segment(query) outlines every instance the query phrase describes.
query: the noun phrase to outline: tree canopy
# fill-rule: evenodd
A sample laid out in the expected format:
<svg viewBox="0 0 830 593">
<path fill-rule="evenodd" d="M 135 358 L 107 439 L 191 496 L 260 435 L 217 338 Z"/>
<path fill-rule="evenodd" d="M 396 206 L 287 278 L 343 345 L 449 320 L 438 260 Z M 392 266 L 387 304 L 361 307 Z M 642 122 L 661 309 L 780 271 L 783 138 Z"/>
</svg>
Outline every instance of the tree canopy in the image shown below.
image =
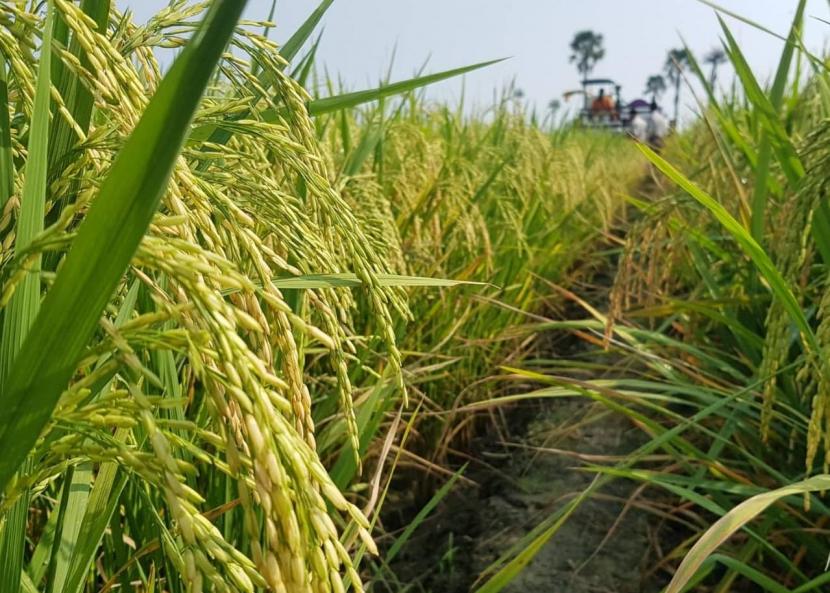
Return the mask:
<svg viewBox="0 0 830 593">
<path fill-rule="evenodd" d="M 650 94 L 655 101 L 667 90 L 666 82 L 664 76 L 657 74 L 649 77 L 646 84 L 645 91 L 646 94 Z"/>
<path fill-rule="evenodd" d="M 601 60 L 605 55 L 605 50 L 603 46 L 603 35 L 590 30 L 585 30 L 576 33 L 570 45 L 571 52 L 570 62 L 576 64 L 577 69 L 583 80 L 587 79 L 589 75 L 593 70 L 597 62 Z"/>
</svg>

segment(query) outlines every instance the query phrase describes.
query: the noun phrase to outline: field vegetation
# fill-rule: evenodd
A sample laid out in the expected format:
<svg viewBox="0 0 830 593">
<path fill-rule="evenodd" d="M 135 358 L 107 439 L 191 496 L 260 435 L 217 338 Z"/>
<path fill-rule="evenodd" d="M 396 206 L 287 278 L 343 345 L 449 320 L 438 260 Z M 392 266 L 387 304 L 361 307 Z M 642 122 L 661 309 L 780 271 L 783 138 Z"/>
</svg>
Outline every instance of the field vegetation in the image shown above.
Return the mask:
<svg viewBox="0 0 830 593">
<path fill-rule="evenodd" d="M 830 136 L 830 82 L 824 61 L 802 47 L 803 0 L 785 44 L 778 72 L 767 89 L 754 75 L 724 22 L 724 50 L 705 71 L 687 48 L 672 80 L 678 97 L 682 74 L 697 76 L 707 93 L 699 99 L 700 120 L 675 135 L 661 156 L 620 136 L 535 116 L 512 88 L 487 110 L 429 103 L 422 87 L 489 64 L 389 81 L 363 92 L 340 89 L 315 69 L 315 31 L 331 0 L 325 0 L 280 48 L 267 37 L 272 23 L 239 21 L 245 1 L 175 2 L 141 26 L 107 0 L 52 0 L 0 4 L 0 316 L 0 592 L 46 593 L 420 590 L 395 578 L 395 558 L 428 523 L 477 458 L 474 444 L 531 401 L 554 407 L 561 398 L 585 399 L 595 419 L 621 414 L 642 435 L 642 446 L 620 461 L 581 465 L 598 477 L 587 491 L 568 500 L 475 580 L 481 592 L 505 589 L 582 503 L 615 479 L 643 484 L 631 502 L 650 510 L 665 541 L 647 569 L 674 578 L 666 590 L 817 592 L 825 587 L 827 466 L 830 461 L 830 373 L 824 353 L 830 339 L 830 301 L 827 297 L 830 215 L 825 198 Z M 726 97 L 712 88 L 725 55 L 741 83 Z M 584 342 L 577 358 L 550 339 L 565 334 Z M 157 52 L 173 48 L 176 60 L 163 72 Z"/>
</svg>

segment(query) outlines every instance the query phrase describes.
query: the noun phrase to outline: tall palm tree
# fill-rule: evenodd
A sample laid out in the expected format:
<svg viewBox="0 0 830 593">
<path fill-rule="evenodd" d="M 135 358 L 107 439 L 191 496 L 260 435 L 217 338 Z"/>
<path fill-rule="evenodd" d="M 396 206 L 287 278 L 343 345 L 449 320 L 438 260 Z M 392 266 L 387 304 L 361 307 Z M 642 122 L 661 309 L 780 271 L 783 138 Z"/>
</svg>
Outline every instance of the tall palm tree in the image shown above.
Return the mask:
<svg viewBox="0 0 830 593">
<path fill-rule="evenodd" d="M 562 102 L 558 99 L 554 98 L 549 101 L 547 105 L 547 113 L 545 117 L 545 121 L 550 123 L 551 128 L 556 127 L 556 117 L 562 106 Z"/>
<path fill-rule="evenodd" d="M 561 101 L 558 99 L 551 99 L 548 104 L 548 108 L 551 113 L 555 115 L 560 109 L 561 107 Z"/>
<path fill-rule="evenodd" d="M 674 123 L 676 126 L 679 115 L 679 103 L 680 99 L 681 85 L 683 78 L 683 71 L 689 66 L 690 60 L 690 55 L 688 50 L 684 48 L 677 48 L 669 51 L 664 68 L 668 80 L 673 84 L 675 93 L 674 98 Z"/>
<path fill-rule="evenodd" d="M 659 98 L 667 89 L 665 78 L 660 73 L 649 77 L 646 84 L 645 93 L 651 95 L 654 102 L 657 102 Z"/>
<path fill-rule="evenodd" d="M 603 46 L 603 36 L 590 30 L 584 30 L 575 35 L 570 45 L 571 52 L 570 62 L 576 64 L 579 73 L 584 81 L 593 70 L 597 62 L 605 56 L 605 50 Z"/>
<path fill-rule="evenodd" d="M 704 57 L 704 62 L 711 66 L 709 81 L 710 87 L 714 90 L 717 79 L 717 73 L 719 66 L 727 62 L 727 56 L 723 49 L 715 47 Z"/>
</svg>

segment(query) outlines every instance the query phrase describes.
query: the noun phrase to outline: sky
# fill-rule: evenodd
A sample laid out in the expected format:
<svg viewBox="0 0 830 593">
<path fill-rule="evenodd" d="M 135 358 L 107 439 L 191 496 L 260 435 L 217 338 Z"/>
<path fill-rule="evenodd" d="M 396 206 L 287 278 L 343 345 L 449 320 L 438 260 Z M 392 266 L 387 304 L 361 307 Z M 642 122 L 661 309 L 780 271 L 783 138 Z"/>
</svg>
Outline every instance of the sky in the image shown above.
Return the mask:
<svg viewBox="0 0 830 593">
<path fill-rule="evenodd" d="M 606 56 L 597 66 L 592 76 L 613 78 L 623 86 L 623 97 L 629 101 L 641 95 L 649 75 L 660 73 L 669 49 L 682 45 L 681 36 L 699 57 L 720 44 L 721 31 L 713 9 L 696 0 L 335 0 L 322 23 L 323 35 L 317 60 L 352 91 L 374 85 L 390 68 L 394 79 L 408 78 L 426 63 L 428 71 L 437 71 L 497 58 L 510 58 L 502 63 L 466 75 L 463 83 L 467 100 L 485 108 L 495 92 L 514 80 L 529 103 L 543 109 L 551 99 L 562 97 L 562 92 L 579 87 L 579 75 L 569 60 L 569 44 L 575 32 L 588 28 L 604 35 Z M 728 23 L 758 77 L 767 81 L 774 71 L 784 42 L 727 16 Z M 718 4 L 785 36 L 795 10 L 796 0 L 720 0 Z M 317 0 L 278 0 L 272 37 L 279 43 L 286 40 L 317 4 Z M 825 48 L 830 26 L 818 19 L 830 20 L 827 0 L 808 0 L 805 39 L 807 47 L 819 53 Z M 462 91 L 461 80 L 442 82 L 429 88 L 427 96 L 437 101 L 457 101 Z M 121 6 L 130 6 L 139 22 L 166 4 L 166 0 L 119 0 Z M 272 0 L 249 0 L 247 17 L 263 19 L 268 15 Z M 732 73 L 725 67 L 719 77 L 727 85 L 732 78 Z M 691 115 L 692 97 L 686 92 L 684 112 Z M 576 99 L 564 106 L 576 106 Z"/>
</svg>

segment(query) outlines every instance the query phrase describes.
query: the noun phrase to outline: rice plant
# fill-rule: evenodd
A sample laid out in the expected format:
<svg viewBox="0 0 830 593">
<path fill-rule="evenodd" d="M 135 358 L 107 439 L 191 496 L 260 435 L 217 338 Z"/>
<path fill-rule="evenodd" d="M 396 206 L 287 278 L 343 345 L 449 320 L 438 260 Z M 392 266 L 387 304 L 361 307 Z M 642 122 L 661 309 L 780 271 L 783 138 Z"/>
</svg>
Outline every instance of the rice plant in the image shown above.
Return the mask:
<svg viewBox="0 0 830 593">
<path fill-rule="evenodd" d="M 378 488 L 400 461 L 387 462 L 389 443 L 403 437 L 389 415 L 404 406 L 435 411 L 464 400 L 463 385 L 480 380 L 511 350 L 498 345 L 520 310 L 542 306 L 534 273 L 564 274 L 581 255 L 564 249 L 565 242 L 588 244 L 619 211 L 612 177 L 637 178 L 630 169 L 597 156 L 608 144 L 606 137 L 551 138 L 500 104 L 493 124 L 482 124 L 426 105 L 415 89 L 488 64 L 484 63 L 350 93 L 308 94 L 316 47 L 300 53 L 330 2 L 323 2 L 282 48 L 267 39 L 270 23 L 237 22 L 246 2 L 223 0 L 200 4 L 176 0 L 141 26 L 106 0 L 3 3 L 0 23 L 0 177 L 3 339 L 0 355 L 2 518 L 0 589 L 77 593 L 89 591 L 320 591 L 363 590 L 358 560 L 375 549 L 367 516 L 378 519 Z M 428 426 L 418 448 L 427 457 L 442 457 L 437 448 L 462 420 Z M 470 292 L 445 309 L 441 304 L 461 281 L 492 284 L 478 299 Z M 156 50 L 179 49 L 174 65 L 163 75 Z M 571 165 L 595 160 L 599 180 Z M 634 157 L 629 145 L 614 142 L 613 150 Z M 419 294 L 417 307 L 409 308 L 407 294 Z"/>
<path fill-rule="evenodd" d="M 319 348 L 330 366 L 333 383 L 325 388 L 337 398 L 352 443 L 356 440 L 347 357 L 352 295 L 319 283 L 293 303 L 279 287 L 280 278 L 351 271 L 363 287 L 368 310 L 388 350 L 393 381 L 400 364 L 392 329 L 392 315 L 408 315 L 401 289 L 377 283 L 388 268 L 329 179 L 307 110 L 308 94 L 286 74 L 286 60 L 251 24 L 235 26 L 245 2 L 227 0 L 199 6 L 176 1 L 141 27 L 106 2 L 4 3 L 0 33 L 4 77 L 3 160 L 3 429 L 3 590 L 85 591 L 137 586 L 175 591 L 332 590 L 363 587 L 351 560 L 355 537 L 373 551 L 367 518 L 336 487 L 317 455 L 310 391 L 303 375 L 304 349 Z M 154 54 L 155 47 L 184 47 L 163 78 Z"/>
<path fill-rule="evenodd" d="M 706 590 L 819 591 L 827 582 L 823 531 L 827 510 L 823 496 L 828 466 L 826 336 L 827 218 L 824 189 L 827 167 L 827 73 L 823 61 L 806 51 L 801 40 L 805 3 L 799 2 L 775 77 L 766 88 L 755 77 L 725 21 L 721 21 L 725 51 L 736 70 L 743 91 L 724 98 L 717 97 L 694 59 L 691 65 L 706 90 L 708 102 L 700 102 L 701 122 L 677 138 L 662 157 L 643 149 L 657 173 L 670 182 L 636 201 L 643 220 L 629 232 L 606 314 L 592 307 L 584 320 L 546 322 L 535 327 L 576 329 L 605 343 L 605 377 L 580 382 L 524 369 L 521 374 L 552 385 L 534 393 L 540 397 L 582 396 L 625 416 L 650 439 L 619 466 L 589 466 L 603 476 L 598 487 L 612 479 L 627 479 L 645 483 L 660 502 L 665 522 L 686 535 L 651 568 L 674 578 L 666 591 Z M 659 451 L 668 461 L 657 465 L 649 456 Z M 803 64 L 811 74 L 806 84 L 799 75 Z"/>
<path fill-rule="evenodd" d="M 107 0 L 32 0 L 0 4 L 0 332 L 0 590 L 33 593 L 320 591 L 403 590 L 391 564 L 463 474 L 471 439 L 487 431 L 495 404 L 579 396 L 631 420 L 649 439 L 621 464 L 585 466 L 600 476 L 589 491 L 558 510 L 480 577 L 481 591 L 501 591 L 584 500 L 615 478 L 647 483 L 667 524 L 683 536 L 650 569 L 674 581 L 669 590 L 819 591 L 824 587 L 825 477 L 830 461 L 827 270 L 830 220 L 825 201 L 830 136 L 827 68 L 801 42 L 805 5 L 801 0 L 774 79 L 765 87 L 755 76 L 725 20 L 722 38 L 743 90 L 719 97 L 690 52 L 689 67 L 704 87 L 698 123 L 676 136 L 660 156 L 623 138 L 566 125 L 545 126 L 508 90 L 487 110 L 431 103 L 420 87 L 490 65 L 491 61 L 358 90 L 339 87 L 318 69 L 313 33 L 332 0 L 323 0 L 281 48 L 268 37 L 274 23 L 242 21 L 243 0 L 173 1 L 142 26 Z M 596 346 L 591 363 L 555 359 L 549 332 L 565 330 Z M 576 294 L 608 264 L 617 269 L 604 310 Z M 585 319 L 567 319 L 567 299 L 584 306 Z M 172 49 L 176 59 L 164 70 L 157 56 Z M 515 379 L 540 389 L 517 395 Z"/>
<path fill-rule="evenodd" d="M 526 113 L 516 112 L 506 98 L 481 114 L 465 115 L 463 106 L 431 106 L 423 97 L 413 94 L 391 103 L 319 121 L 320 133 L 340 172 L 339 183 L 346 199 L 362 206 L 361 212 L 379 249 L 385 249 L 391 265 L 401 274 L 483 283 L 462 289 L 453 288 L 413 295 L 411 306 L 414 320 L 399 331 L 407 375 L 423 403 L 422 416 L 439 415 L 435 421 L 425 419 L 412 446 L 433 461 L 444 461 L 448 447 L 461 445 L 476 432 L 475 415 L 441 413 L 492 395 L 491 376 L 500 363 L 522 359 L 537 346 L 512 331 L 530 315 L 558 306 L 557 298 L 551 298 L 549 281 L 568 284 L 586 273 L 597 260 L 591 254 L 596 243 L 624 213 L 624 193 L 638 182 L 645 170 L 633 145 L 624 138 L 564 131 L 551 135 L 535 126 Z"/>
</svg>

